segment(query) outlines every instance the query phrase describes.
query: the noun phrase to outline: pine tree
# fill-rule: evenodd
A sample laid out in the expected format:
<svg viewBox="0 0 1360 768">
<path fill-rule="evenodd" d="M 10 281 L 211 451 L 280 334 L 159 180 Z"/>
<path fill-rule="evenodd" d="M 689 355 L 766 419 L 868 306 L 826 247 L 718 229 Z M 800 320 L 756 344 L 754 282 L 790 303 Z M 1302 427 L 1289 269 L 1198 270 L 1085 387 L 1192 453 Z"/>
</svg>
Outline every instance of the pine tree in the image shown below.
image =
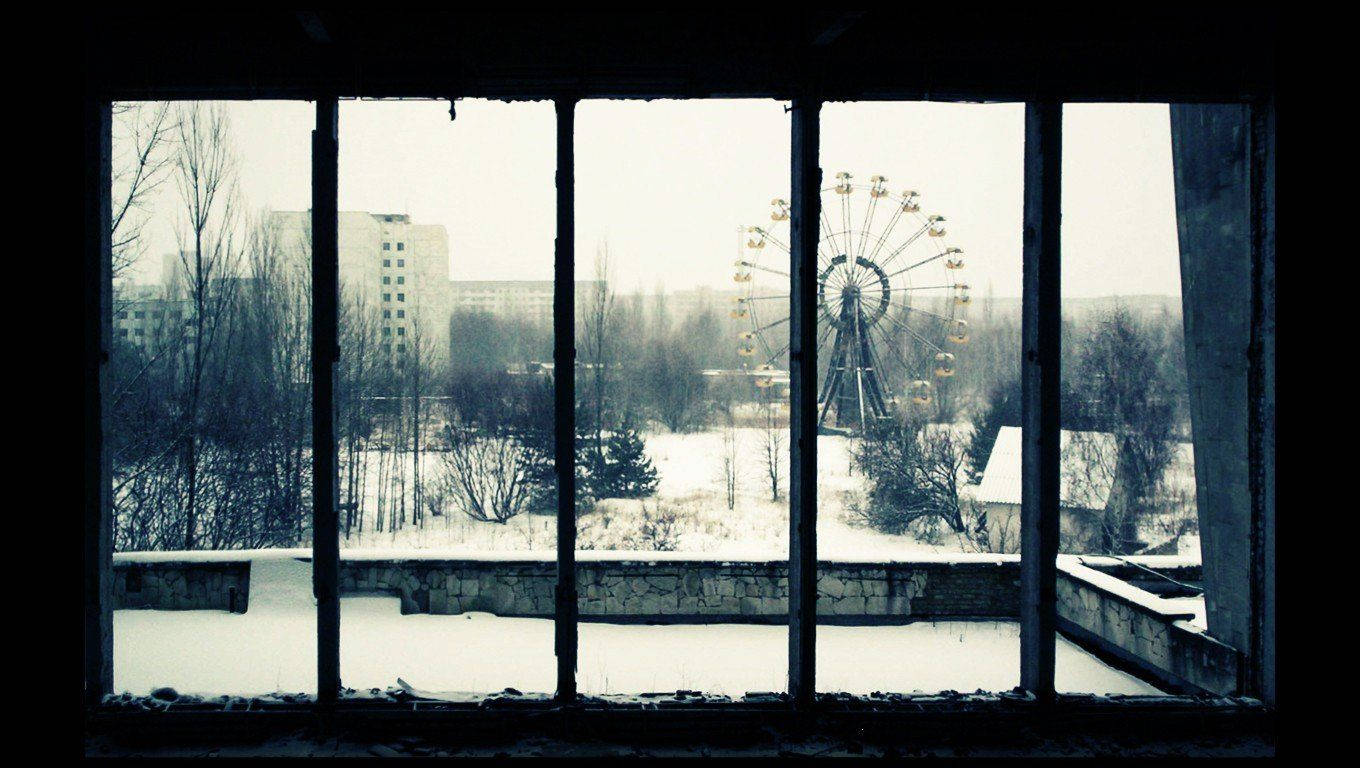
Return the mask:
<svg viewBox="0 0 1360 768">
<path fill-rule="evenodd" d="M 975 420 L 970 438 L 965 448 L 965 456 L 969 466 L 972 483 L 980 483 L 992 449 L 1002 426 L 1020 426 L 1021 387 L 1018 379 L 1000 382 L 990 392 L 984 409 Z"/>
<path fill-rule="evenodd" d="M 645 453 L 645 442 L 637 430 L 631 427 L 626 427 L 610 434 L 607 442 L 602 493 L 597 497 L 630 498 L 640 498 L 652 495 L 655 491 L 658 483 L 656 470 Z"/>
</svg>

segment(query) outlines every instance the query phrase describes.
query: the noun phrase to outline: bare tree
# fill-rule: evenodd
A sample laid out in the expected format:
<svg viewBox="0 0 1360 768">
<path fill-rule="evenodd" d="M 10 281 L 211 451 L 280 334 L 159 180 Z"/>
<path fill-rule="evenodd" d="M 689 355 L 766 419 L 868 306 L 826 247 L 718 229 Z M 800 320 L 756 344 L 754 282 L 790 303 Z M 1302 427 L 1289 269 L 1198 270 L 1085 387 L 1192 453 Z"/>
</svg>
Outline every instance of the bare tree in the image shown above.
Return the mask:
<svg viewBox="0 0 1360 768">
<path fill-rule="evenodd" d="M 972 535 L 977 523 L 969 520 L 960 501 L 960 475 L 965 462 L 964 442 L 957 438 L 949 425 L 935 425 L 909 419 L 902 423 L 877 427 L 870 431 L 853 451 L 853 462 L 868 480 L 868 499 L 853 510 L 862 523 L 887 533 L 902 534 L 917 529 L 930 534 L 941 523 L 955 533 Z"/>
<path fill-rule="evenodd" d="M 405 391 L 403 402 L 407 405 L 412 472 L 411 505 L 412 523 L 418 526 L 423 525 L 423 512 L 424 508 L 422 468 L 423 441 L 425 426 L 429 416 L 427 400 L 433 375 L 434 355 L 433 345 L 422 326 L 421 313 L 415 310 L 412 315 L 399 360 Z"/>
<path fill-rule="evenodd" d="M 1178 389 L 1172 382 L 1167 361 L 1172 358 L 1165 333 L 1135 319 L 1127 307 L 1121 305 L 1097 313 L 1084 338 L 1080 339 L 1076 362 L 1064 402 L 1064 421 L 1080 429 L 1103 433 L 1113 442 L 1107 450 L 1095 450 L 1107 444 L 1103 438 L 1095 446 L 1074 440 L 1073 448 L 1086 470 L 1111 487 L 1099 521 L 1100 538 L 1091 545 L 1106 553 L 1128 553 L 1141 547 L 1138 529 L 1140 520 L 1160 509 L 1159 489 L 1174 456 Z"/>
<path fill-rule="evenodd" d="M 186 493 L 183 548 L 194 549 L 199 505 L 199 448 L 204 389 L 210 354 L 223 328 L 221 320 L 234 298 L 236 272 L 239 261 L 236 172 L 237 162 L 231 146 L 229 120 L 223 106 L 189 102 L 177 107 L 177 149 L 172 170 L 181 205 L 178 232 L 179 254 L 176 288 L 189 302 L 191 334 L 181 393 L 182 411 L 185 434 L 182 443 Z"/>
<path fill-rule="evenodd" d="M 781 482 L 788 459 L 787 439 L 785 432 L 788 423 L 779 420 L 779 410 L 773 398 L 768 395 L 762 399 L 760 407 L 761 422 L 760 447 L 766 476 L 770 483 L 771 502 L 779 502 L 781 497 Z"/>
<path fill-rule="evenodd" d="M 724 420 L 721 433 L 722 445 L 719 460 L 721 471 L 720 476 L 723 482 L 726 503 L 729 510 L 735 509 L 737 488 L 738 490 L 740 449 L 734 409 L 730 407 L 724 413 Z"/>
<path fill-rule="evenodd" d="M 595 282 L 587 299 L 582 317 L 582 340 L 580 345 L 584 351 L 584 361 L 589 369 L 590 382 L 585 395 L 590 413 L 590 429 L 597 467 L 604 464 L 604 434 L 606 430 L 606 413 L 610 375 L 614 364 L 613 323 L 615 296 L 611 286 L 611 263 L 608 243 L 603 241 L 597 249 L 594 265 Z"/>
<path fill-rule="evenodd" d="M 680 533 L 680 514 L 675 506 L 656 504 L 649 506 L 644 502 L 640 506 L 641 518 L 635 548 L 657 551 L 673 551 L 678 548 Z"/>
<path fill-rule="evenodd" d="M 112 273 L 115 280 L 143 255 L 143 231 L 150 217 L 148 210 L 151 197 L 166 179 L 174 158 L 171 145 L 178 132 L 170 102 L 147 102 L 143 103 L 117 103 L 112 108 L 115 127 L 115 153 L 112 164 L 112 183 L 113 205 L 111 213 Z"/>
<path fill-rule="evenodd" d="M 529 481 L 529 457 L 527 449 L 507 428 L 472 428 L 454 413 L 445 429 L 447 450 L 440 455 L 445 469 L 443 478 L 448 494 L 460 501 L 466 514 L 474 520 L 503 524 L 523 509 L 532 489 Z"/>
</svg>

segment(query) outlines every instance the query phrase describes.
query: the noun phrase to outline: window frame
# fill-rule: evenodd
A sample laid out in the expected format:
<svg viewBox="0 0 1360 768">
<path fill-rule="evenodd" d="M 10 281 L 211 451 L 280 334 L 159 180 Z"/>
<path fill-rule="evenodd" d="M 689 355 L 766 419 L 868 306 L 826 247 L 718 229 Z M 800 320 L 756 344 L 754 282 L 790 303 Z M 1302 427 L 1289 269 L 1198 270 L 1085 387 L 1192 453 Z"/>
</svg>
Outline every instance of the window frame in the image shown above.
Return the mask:
<svg viewBox="0 0 1360 768">
<path fill-rule="evenodd" d="M 1062 698 L 1053 686 L 1056 605 L 1054 593 L 1058 526 L 1057 391 L 1060 302 L 1058 295 L 1062 97 L 1043 93 L 1026 102 L 1024 164 L 1023 417 L 1027 433 L 1022 473 L 1026 497 L 1022 513 L 1021 686 L 1041 710 Z M 107 383 L 104 369 L 112 336 L 109 210 L 111 179 L 111 110 L 115 94 L 87 96 L 83 115 L 86 156 L 86 219 L 95 235 L 86 238 L 85 303 L 86 498 L 84 536 L 86 600 L 84 684 L 86 705 L 97 708 L 112 689 L 111 503 L 109 465 L 102 441 Z M 313 573 L 318 605 L 317 699 L 290 709 L 335 708 L 340 690 L 339 541 L 335 504 L 334 367 L 338 354 L 338 93 L 315 93 L 316 125 L 312 141 L 313 289 L 312 365 L 315 492 Z M 783 707 L 796 712 L 819 708 L 815 692 L 816 564 L 815 439 L 816 348 L 800 330 L 790 346 L 801 351 L 791 369 L 793 426 L 789 502 L 791 507 L 789 693 Z M 816 216 L 820 190 L 819 146 L 821 93 L 801 85 L 792 99 L 791 215 L 795 223 L 791 246 L 793 328 L 815 327 Z M 558 691 L 548 706 L 575 703 L 577 634 L 574 493 L 574 382 L 560 381 L 556 395 L 559 494 L 555 646 L 558 662 Z M 1262 314 L 1270 317 L 1268 336 L 1273 364 L 1274 176 L 1274 100 L 1248 99 L 1251 115 L 1253 301 L 1267 308 L 1252 315 L 1253 340 L 1266 336 Z M 574 112 L 578 95 L 557 98 L 557 234 L 554 263 L 554 360 L 560 371 L 572 367 L 574 314 Z M 1254 477 L 1266 462 L 1264 426 L 1257 420 L 1250 435 Z M 1264 364 L 1259 355 L 1252 357 L 1252 412 L 1262 409 Z M 1270 567 L 1269 598 L 1273 612 L 1273 553 L 1259 556 L 1254 538 L 1253 579 Z M 1192 712 L 1243 703 L 1190 701 Z M 1252 657 L 1248 679 L 1262 687 L 1259 659 Z M 1253 484 L 1253 517 L 1263 514 L 1259 486 Z M 1273 409 L 1273 367 L 1268 374 Z M 1273 494 L 1273 446 L 1269 455 Z M 1273 515 L 1267 533 L 1273 542 Z"/>
</svg>

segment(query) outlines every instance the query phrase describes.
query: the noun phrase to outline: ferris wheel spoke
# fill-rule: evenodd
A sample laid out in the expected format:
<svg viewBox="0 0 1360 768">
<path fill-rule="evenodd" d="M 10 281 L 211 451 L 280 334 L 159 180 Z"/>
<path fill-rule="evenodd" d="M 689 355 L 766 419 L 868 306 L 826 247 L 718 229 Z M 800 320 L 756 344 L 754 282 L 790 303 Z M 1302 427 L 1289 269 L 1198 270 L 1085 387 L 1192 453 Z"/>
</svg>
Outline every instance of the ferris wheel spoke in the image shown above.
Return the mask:
<svg viewBox="0 0 1360 768">
<path fill-rule="evenodd" d="M 789 316 L 784 317 L 761 326 L 754 329 L 753 333 L 759 333 L 775 327 L 777 327 L 785 323 L 789 322 Z"/>
<path fill-rule="evenodd" d="M 929 290 L 948 289 L 958 288 L 958 284 L 942 284 L 940 285 L 918 286 L 907 286 L 887 289 L 890 292 L 909 292 Z"/>
<path fill-rule="evenodd" d="M 844 249 L 840 248 L 836 240 L 835 234 L 824 206 L 819 206 L 822 225 L 825 231 L 824 239 L 831 244 L 833 252 L 843 252 Z"/>
<path fill-rule="evenodd" d="M 845 238 L 845 246 L 844 253 L 847 258 L 847 263 L 851 261 L 854 244 L 850 227 L 849 202 L 849 194 L 844 194 L 840 196 L 841 198 L 841 210 L 842 228 Z"/>
<path fill-rule="evenodd" d="M 757 269 L 765 272 L 783 276 L 792 279 L 789 272 L 783 271 L 757 263 L 745 260 L 741 260 L 737 263 L 741 266 L 753 269 Z"/>
<path fill-rule="evenodd" d="M 880 334 L 880 345 L 887 347 L 901 365 L 904 372 L 910 371 L 911 367 L 896 345 L 884 329 L 873 324 L 870 328 L 870 338 L 872 339 L 875 330 Z M 878 376 L 880 388 L 890 395 L 892 390 L 887 381 L 886 371 L 875 358 L 875 369 L 885 375 Z M 870 354 L 874 355 L 875 346 L 870 346 Z"/>
<path fill-rule="evenodd" d="M 789 350 L 790 344 L 786 342 L 765 360 L 764 365 L 772 366 L 777 359 Z"/>
<path fill-rule="evenodd" d="M 833 329 L 833 325 L 828 322 L 820 332 L 819 330 L 817 349 L 820 351 L 826 344 L 830 336 Z"/>
<path fill-rule="evenodd" d="M 940 259 L 948 255 L 948 250 L 922 260 L 888 275 L 889 278 L 905 273 Z"/>
<path fill-rule="evenodd" d="M 871 196 L 860 231 L 861 235 L 859 246 L 856 256 L 856 260 L 863 256 L 866 243 L 872 230 L 872 224 L 876 211 L 879 198 Z"/>
<path fill-rule="evenodd" d="M 903 354 L 899 346 L 887 329 L 876 324 L 871 327 L 871 332 L 875 331 L 879 334 L 885 348 L 892 353 L 898 362 L 903 366 L 904 370 L 910 370 L 911 366 Z"/>
<path fill-rule="evenodd" d="M 886 243 L 890 241 L 891 234 L 900 220 L 902 216 L 903 211 L 901 206 L 895 205 L 893 215 L 890 219 L 883 233 L 878 239 L 873 250 L 870 253 L 868 257 L 870 261 L 874 260 L 882 250 Z"/>
<path fill-rule="evenodd" d="M 915 242 L 929 230 L 931 224 L 929 221 L 911 234 L 902 244 L 898 246 L 886 257 L 880 262 L 880 266 L 885 268 L 910 246 Z"/>
<path fill-rule="evenodd" d="M 955 319 L 950 317 L 926 310 L 914 307 L 908 304 L 904 304 L 902 307 L 903 311 L 926 315 L 948 323 L 953 321 Z"/>
<path fill-rule="evenodd" d="M 919 334 L 906 323 L 890 316 L 885 315 L 884 319 L 903 329 L 921 343 L 933 349 L 937 352 L 946 352 L 940 347 Z"/>
</svg>

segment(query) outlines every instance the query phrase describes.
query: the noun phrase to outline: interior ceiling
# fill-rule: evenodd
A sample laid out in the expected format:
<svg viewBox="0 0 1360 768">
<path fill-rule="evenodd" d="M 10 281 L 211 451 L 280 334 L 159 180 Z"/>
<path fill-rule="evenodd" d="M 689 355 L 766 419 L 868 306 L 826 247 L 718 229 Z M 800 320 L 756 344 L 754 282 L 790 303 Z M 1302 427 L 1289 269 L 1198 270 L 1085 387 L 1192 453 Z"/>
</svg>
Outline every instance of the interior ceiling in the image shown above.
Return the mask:
<svg viewBox="0 0 1360 768">
<path fill-rule="evenodd" d="M 874 98 L 1015 99 L 1045 93 L 1071 100 L 1204 100 L 1245 98 L 1270 90 L 1274 75 L 1274 18 L 1242 10 L 1156 9 L 1135 3 L 1096 16 L 1021 7 L 801 13 L 787 11 L 539 15 L 417 12 L 298 11 L 198 14 L 167 12 L 99 15 L 86 22 L 87 82 L 111 97 L 307 97 L 330 89 L 342 96 L 446 96 L 540 98 L 560 95 L 654 97 L 746 96 L 787 98 L 804 83 L 814 83 L 828 99 Z"/>
</svg>

